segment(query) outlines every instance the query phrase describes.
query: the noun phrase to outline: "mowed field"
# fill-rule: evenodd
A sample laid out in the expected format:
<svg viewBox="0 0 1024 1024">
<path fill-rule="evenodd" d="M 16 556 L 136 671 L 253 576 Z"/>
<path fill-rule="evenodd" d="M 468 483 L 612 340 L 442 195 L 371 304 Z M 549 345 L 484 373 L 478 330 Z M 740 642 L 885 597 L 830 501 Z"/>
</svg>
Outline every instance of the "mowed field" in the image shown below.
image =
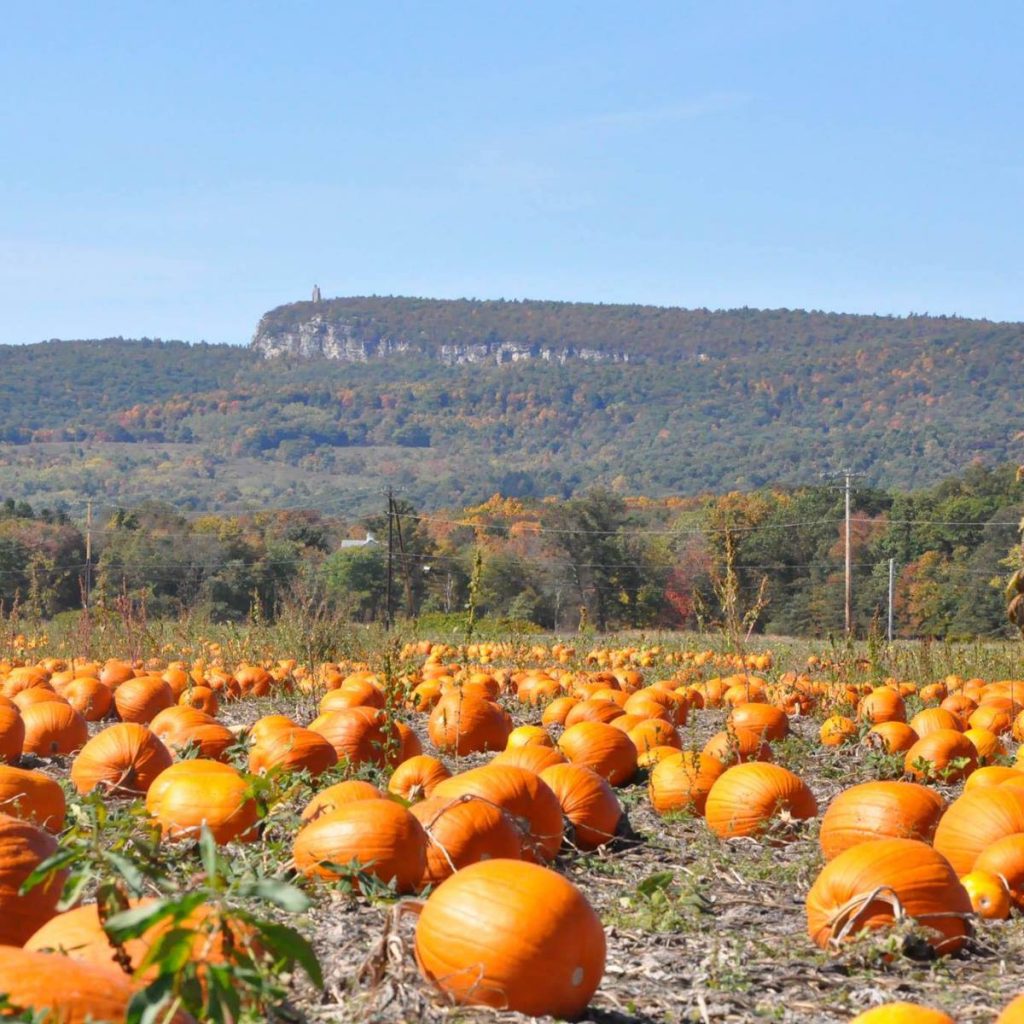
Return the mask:
<svg viewBox="0 0 1024 1024">
<path fill-rule="evenodd" d="M 189 1009 L 198 1020 L 514 1021 L 545 1013 L 599 1022 L 724 1021 L 849 1021 L 874 1006 L 903 1000 L 942 1010 L 957 1022 L 990 1022 L 1024 987 L 1016 966 L 1024 949 L 1015 905 L 1024 901 L 1024 775 L 1015 769 L 1024 687 L 1017 645 L 820 645 L 775 639 L 738 652 L 702 637 L 501 638 L 465 643 L 361 632 L 345 639 L 346 658 L 313 660 L 299 642 L 260 627 L 198 638 L 150 628 L 146 636 L 103 637 L 101 655 L 71 657 L 72 637 L 8 636 L 3 663 L 5 758 L 0 846 L 21 843 L 21 860 L 1 880 L 0 986 L 19 1009 L 50 1005 L 52 985 L 31 990 L 18 946 L 72 959 L 107 982 L 106 1002 L 91 1009 L 94 1019 L 123 1019 L 127 1002 L 157 1021 Z M 447 926 L 473 939 L 456 943 L 431 912 L 448 892 Z M 56 809 L 39 775 L 59 785 L 66 809 Z M 45 866 L 30 891 L 18 889 L 39 862 Z M 563 906 L 567 880 L 583 899 Z M 68 961 L 30 961 L 52 973 Z M 123 742 L 129 728 L 148 755 Z"/>
</svg>

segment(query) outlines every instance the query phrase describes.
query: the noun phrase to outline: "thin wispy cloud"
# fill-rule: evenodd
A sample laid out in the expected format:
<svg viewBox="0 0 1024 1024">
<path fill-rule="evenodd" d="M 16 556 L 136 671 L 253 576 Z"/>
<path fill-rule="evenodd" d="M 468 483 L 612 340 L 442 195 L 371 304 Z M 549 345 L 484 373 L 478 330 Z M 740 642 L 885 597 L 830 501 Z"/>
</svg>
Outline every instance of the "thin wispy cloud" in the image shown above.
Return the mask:
<svg viewBox="0 0 1024 1024">
<path fill-rule="evenodd" d="M 630 110 L 607 112 L 573 120 L 563 126 L 568 129 L 599 129 L 630 128 L 694 120 L 739 109 L 750 101 L 751 97 L 745 93 L 724 92 L 710 94 L 674 104 Z"/>
</svg>

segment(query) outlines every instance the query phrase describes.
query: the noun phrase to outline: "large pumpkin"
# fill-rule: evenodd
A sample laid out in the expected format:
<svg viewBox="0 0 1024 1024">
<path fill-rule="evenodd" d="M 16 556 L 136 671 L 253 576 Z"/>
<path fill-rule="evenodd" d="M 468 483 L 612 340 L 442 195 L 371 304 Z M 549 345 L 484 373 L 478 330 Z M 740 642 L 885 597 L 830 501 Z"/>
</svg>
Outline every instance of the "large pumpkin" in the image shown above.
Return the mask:
<svg viewBox="0 0 1024 1024">
<path fill-rule="evenodd" d="M 40 772 L 0 765 L 0 812 L 31 822 L 55 833 L 61 831 L 64 821 L 66 802 L 63 790 L 57 782 Z"/>
<path fill-rule="evenodd" d="M 573 826 L 575 845 L 585 850 L 592 850 L 614 839 L 623 814 L 623 809 L 610 784 L 602 777 L 591 769 L 579 764 L 556 764 L 541 772 L 540 778 L 553 792 L 561 805 L 563 813 Z"/>
<path fill-rule="evenodd" d="M 303 874 L 332 880 L 344 877 L 344 867 L 354 862 L 360 865 L 359 870 L 386 884 L 393 883 L 398 892 L 412 892 L 418 886 L 426 865 L 426 836 L 420 824 L 407 809 L 388 799 L 373 799 L 349 802 L 305 825 L 295 837 L 293 853 L 296 866 Z"/>
<path fill-rule="evenodd" d="M 727 730 L 737 734 L 744 732 L 753 733 L 758 742 L 781 740 L 789 734 L 789 718 L 782 709 L 765 703 L 751 702 L 737 705 L 730 713 L 727 720 Z"/>
<path fill-rule="evenodd" d="M 533 1016 L 578 1017 L 587 1006 L 603 975 L 606 949 L 605 935 L 599 918 L 579 890 L 561 875 L 542 867 L 520 861 L 497 859 L 470 865 L 443 882 L 425 903 L 416 926 L 415 955 L 424 977 L 457 1003 L 483 1005 Z"/>
<path fill-rule="evenodd" d="M 832 801 L 822 818 L 819 840 L 826 860 L 831 860 L 848 848 L 863 842 L 887 838 L 907 838 L 930 842 L 945 807 L 945 800 L 931 789 L 915 783 L 892 781 L 876 781 L 854 786 L 839 793 Z"/>
<path fill-rule="evenodd" d="M 566 763 L 566 758 L 558 748 L 535 745 L 510 749 L 501 752 L 493 757 L 489 763 L 494 766 L 503 765 L 522 768 L 535 774 L 539 774 L 548 767 L 555 764 Z"/>
<path fill-rule="evenodd" d="M 249 758 L 249 770 L 255 774 L 275 769 L 285 772 L 305 770 L 316 777 L 337 763 L 337 754 L 331 743 L 320 734 L 304 728 L 296 727 L 272 732 L 265 742 L 258 743 L 251 748 Z"/>
<path fill-rule="evenodd" d="M 1011 786 L 1001 785 L 970 790 L 953 802 L 944 813 L 936 830 L 933 845 L 952 865 L 958 876 L 962 877 L 973 870 L 978 857 L 986 848 L 1005 836 L 1024 831 L 1024 791 Z"/>
<path fill-rule="evenodd" d="M 807 896 L 806 905 L 809 937 L 822 949 L 835 945 L 864 931 L 886 928 L 899 918 L 910 917 L 927 929 L 928 941 L 939 954 L 958 951 L 969 932 L 970 900 L 949 862 L 925 843 L 908 839 L 882 839 L 856 845 L 846 850 L 824 867 Z"/>
<path fill-rule="evenodd" d="M 24 751 L 44 757 L 69 754 L 83 747 L 88 739 L 88 726 L 85 718 L 66 703 L 50 702 L 31 704 L 21 712 L 25 727 Z"/>
<path fill-rule="evenodd" d="M 968 738 L 960 731 L 952 729 L 938 729 L 922 736 L 906 753 L 904 766 L 907 774 L 919 779 L 940 779 L 948 783 L 954 783 L 966 777 L 977 768 L 977 751 Z"/>
<path fill-rule="evenodd" d="M 414 802 L 431 796 L 436 785 L 450 777 L 451 773 L 441 761 L 429 755 L 420 754 L 403 761 L 395 770 L 388 783 L 388 791 L 410 802 Z"/>
<path fill-rule="evenodd" d="M 114 701 L 117 712 L 122 721 L 148 724 L 162 709 L 176 705 L 175 697 L 169 686 L 159 677 L 144 676 L 131 679 L 118 686 L 114 693 Z"/>
<path fill-rule="evenodd" d="M 462 694 L 459 690 L 453 690 L 443 696 L 434 707 L 428 721 L 428 736 L 437 749 L 456 753 L 461 756 L 488 750 L 504 750 L 511 729 L 508 718 L 502 708 L 487 699 Z"/>
<path fill-rule="evenodd" d="M 87 1021 L 122 1021 L 126 1019 L 128 1004 L 140 986 L 119 969 L 78 962 L 60 954 L 36 952 L 3 946 L 0 950 L 0 991 L 6 995 L 12 1005 L 35 1011 L 48 1011 L 45 1021 L 63 1024 L 83 1024 Z M 186 1014 L 177 1013 L 171 1019 L 171 1024 L 185 1024 L 193 1019 Z M 160 1013 L 156 1019 L 165 1020 L 167 1013 Z"/>
<path fill-rule="evenodd" d="M 726 770 L 725 765 L 709 754 L 686 751 L 666 757 L 657 763 L 649 777 L 648 792 L 655 811 L 660 814 L 682 812 L 704 815 L 707 797 L 714 783 Z"/>
<path fill-rule="evenodd" d="M 80 794 L 85 794 L 102 785 L 108 793 L 118 795 L 137 795 L 145 793 L 154 779 L 172 763 L 172 756 L 164 745 L 146 726 L 135 723 L 118 723 L 108 727 L 89 740 L 74 759 L 70 774 L 71 780 Z"/>
<path fill-rule="evenodd" d="M 431 797 L 416 804 L 409 810 L 422 826 L 428 838 L 425 870 L 420 884 L 437 884 L 453 873 L 481 860 L 499 858 L 519 859 L 524 835 L 510 814 L 472 794 L 452 800 L 441 797 Z"/>
<path fill-rule="evenodd" d="M 364 780 L 350 779 L 330 786 L 314 794 L 302 811 L 301 817 L 302 821 L 310 821 L 335 810 L 344 804 L 359 800 L 376 799 L 383 799 L 384 795 L 370 783 Z"/>
<path fill-rule="evenodd" d="M 196 759 L 179 762 L 169 767 L 154 780 L 147 793 L 146 806 L 149 813 L 170 839 L 197 839 L 203 826 L 207 827 L 215 840 L 222 845 L 233 840 L 251 841 L 256 838 L 254 827 L 258 819 L 258 806 L 249 793 L 249 785 L 235 769 L 216 761 Z"/>
<path fill-rule="evenodd" d="M 453 776 L 435 787 L 433 796 L 449 799 L 471 794 L 489 801 L 528 823 L 529 833 L 524 844 L 524 855 L 545 861 L 554 859 L 561 845 L 564 829 L 561 807 L 556 796 L 538 775 L 522 768 L 490 764 Z"/>
<path fill-rule="evenodd" d="M 801 820 L 814 817 L 817 813 L 817 802 L 807 785 L 795 774 L 777 765 L 752 762 L 733 766 L 725 771 L 712 785 L 705 806 L 705 818 L 710 829 L 721 838 L 758 835 L 766 831 L 775 822 L 785 818 Z"/>
<path fill-rule="evenodd" d="M 24 894 L 20 892 L 21 886 L 37 867 L 57 851 L 57 842 L 49 833 L 29 823 L 5 814 L 0 814 L 0 945 L 21 946 L 37 929 L 54 916 L 66 873 L 60 873 Z"/>
<path fill-rule="evenodd" d="M 25 735 L 25 726 L 21 715 L 16 706 L 12 704 L 8 706 L 0 706 L 0 762 L 12 764 L 16 762 L 22 754 Z"/>
<path fill-rule="evenodd" d="M 324 712 L 310 724 L 309 728 L 323 736 L 334 747 L 339 761 L 347 760 L 351 766 L 356 767 L 365 764 L 381 766 L 399 749 L 400 740 L 393 724 L 389 722 L 386 714 L 378 709 L 365 706 Z"/>
<path fill-rule="evenodd" d="M 622 785 L 630 781 L 637 771 L 637 749 L 628 735 L 604 722 L 583 721 L 571 726 L 564 731 L 558 741 L 558 748 L 572 763 L 590 768 L 613 785 Z"/>
</svg>

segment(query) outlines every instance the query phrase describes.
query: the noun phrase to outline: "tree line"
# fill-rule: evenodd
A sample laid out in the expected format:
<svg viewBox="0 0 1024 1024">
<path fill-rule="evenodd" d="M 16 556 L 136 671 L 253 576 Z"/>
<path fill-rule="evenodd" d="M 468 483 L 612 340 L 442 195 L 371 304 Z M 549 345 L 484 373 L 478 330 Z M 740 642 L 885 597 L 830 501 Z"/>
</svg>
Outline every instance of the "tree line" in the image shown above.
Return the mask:
<svg viewBox="0 0 1024 1024">
<path fill-rule="evenodd" d="M 42 618 L 127 601 L 144 606 L 149 617 L 204 616 L 213 621 L 273 620 L 289 602 L 322 608 L 355 622 L 380 622 L 388 615 L 389 567 L 392 615 L 459 627 L 470 614 L 519 627 L 549 630 L 699 628 L 820 636 L 843 631 L 843 495 L 840 488 L 824 484 L 811 487 L 762 489 L 691 498 L 625 498 L 607 489 L 594 489 L 568 500 L 495 497 L 476 505 L 423 514 L 407 500 L 396 499 L 393 511 L 351 520 L 302 509 L 226 515 L 187 513 L 156 500 L 131 508 L 98 509 L 90 531 L 91 557 L 86 559 L 86 525 L 63 512 L 9 500 L 0 504 L 0 599 L 7 610 L 17 607 Z M 894 611 L 898 635 L 949 638 L 1010 635 L 1002 589 L 1016 556 L 1024 490 L 1012 466 L 990 468 L 977 464 L 936 486 L 904 493 L 863 486 L 853 492 L 852 537 L 854 616 L 860 634 L 885 628 L 890 558 L 896 566 Z"/>
</svg>

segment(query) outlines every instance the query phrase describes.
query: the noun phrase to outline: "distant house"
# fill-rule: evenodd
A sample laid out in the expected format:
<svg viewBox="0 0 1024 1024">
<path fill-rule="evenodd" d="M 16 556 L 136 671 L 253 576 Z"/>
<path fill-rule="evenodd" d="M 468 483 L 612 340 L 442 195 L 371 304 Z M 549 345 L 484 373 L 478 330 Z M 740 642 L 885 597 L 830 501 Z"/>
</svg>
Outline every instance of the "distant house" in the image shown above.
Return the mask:
<svg viewBox="0 0 1024 1024">
<path fill-rule="evenodd" d="M 370 531 L 367 531 L 366 537 L 362 539 L 346 539 L 342 540 L 340 545 L 341 549 L 363 548 L 380 545 L 380 541 L 377 540 Z"/>
</svg>

